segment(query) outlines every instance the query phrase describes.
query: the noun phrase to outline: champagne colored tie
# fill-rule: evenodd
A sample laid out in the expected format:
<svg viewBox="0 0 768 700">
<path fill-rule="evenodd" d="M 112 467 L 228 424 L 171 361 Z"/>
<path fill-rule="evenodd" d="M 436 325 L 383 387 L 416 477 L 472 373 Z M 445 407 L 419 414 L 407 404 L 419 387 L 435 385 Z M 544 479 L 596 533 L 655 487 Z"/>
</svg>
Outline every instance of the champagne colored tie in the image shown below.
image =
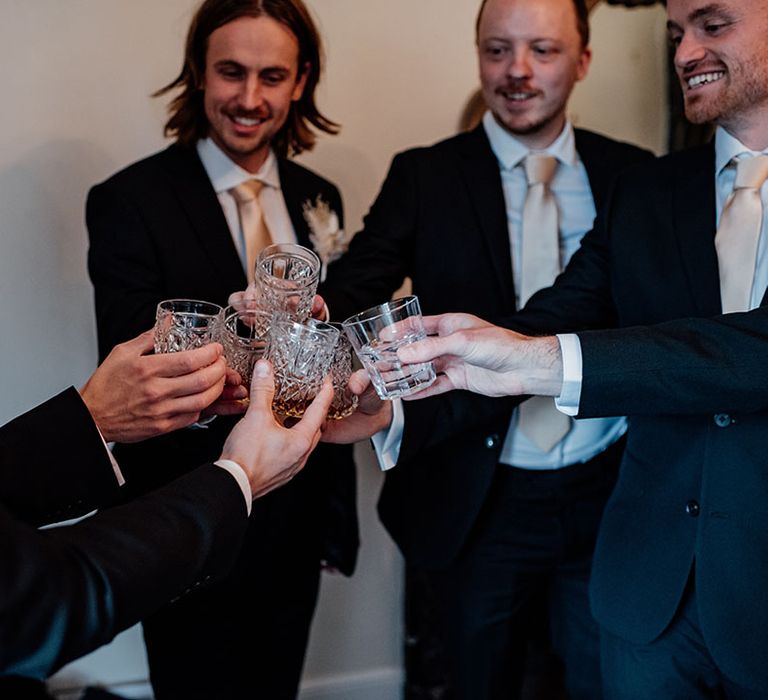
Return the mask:
<svg viewBox="0 0 768 700">
<path fill-rule="evenodd" d="M 235 187 L 230 190 L 237 203 L 240 220 L 245 246 L 245 260 L 247 280 L 249 284 L 253 281 L 256 259 L 261 250 L 272 243 L 272 238 L 263 216 L 263 211 L 260 204 L 259 195 L 264 184 L 257 180 L 249 180 Z"/>
<path fill-rule="evenodd" d="M 763 212 L 760 189 L 768 177 L 768 155 L 740 158 L 736 163 L 736 178 L 733 192 L 728 199 L 722 211 L 720 223 L 715 239 L 719 271 L 722 309 L 724 313 L 747 311 L 751 305 L 751 294 L 755 270 L 758 243 L 762 226 Z"/>
<path fill-rule="evenodd" d="M 522 214 L 522 235 L 520 297 L 521 307 L 539 289 L 550 286 L 561 270 L 557 203 L 549 187 L 557 167 L 557 160 L 552 156 L 530 153 L 525 160 L 525 169 L 528 182 L 528 188 Z M 549 452 L 571 429 L 571 419 L 556 408 L 551 397 L 533 397 L 519 406 L 518 427 L 542 452 Z"/>
</svg>

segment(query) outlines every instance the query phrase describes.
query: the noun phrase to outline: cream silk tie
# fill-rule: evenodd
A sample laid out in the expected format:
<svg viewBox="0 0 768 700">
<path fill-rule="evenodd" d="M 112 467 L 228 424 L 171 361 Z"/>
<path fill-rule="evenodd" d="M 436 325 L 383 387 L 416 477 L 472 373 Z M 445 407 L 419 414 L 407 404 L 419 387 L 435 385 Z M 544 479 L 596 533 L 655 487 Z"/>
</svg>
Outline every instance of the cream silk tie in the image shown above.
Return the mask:
<svg viewBox="0 0 768 700">
<path fill-rule="evenodd" d="M 733 192 L 728 199 L 722 211 L 720 223 L 715 239 L 719 270 L 722 309 L 724 313 L 747 311 L 751 305 L 751 294 L 754 276 L 758 243 L 762 226 L 763 212 L 760 189 L 768 177 L 768 155 L 740 158 L 736 163 L 736 177 Z"/>
<path fill-rule="evenodd" d="M 237 202 L 240 220 L 245 246 L 247 279 L 249 284 L 253 281 L 256 259 L 261 250 L 272 243 L 271 235 L 264 219 L 259 197 L 264 183 L 257 180 L 249 180 L 229 190 Z"/>
<path fill-rule="evenodd" d="M 529 154 L 524 162 L 528 184 L 528 188 L 522 214 L 522 234 L 520 296 L 521 307 L 537 290 L 551 285 L 561 270 L 557 203 L 549 187 L 557 167 L 557 160 L 551 156 L 539 154 Z M 549 452 L 570 431 L 571 419 L 556 408 L 551 397 L 533 397 L 519 406 L 518 427 L 542 452 Z"/>
</svg>

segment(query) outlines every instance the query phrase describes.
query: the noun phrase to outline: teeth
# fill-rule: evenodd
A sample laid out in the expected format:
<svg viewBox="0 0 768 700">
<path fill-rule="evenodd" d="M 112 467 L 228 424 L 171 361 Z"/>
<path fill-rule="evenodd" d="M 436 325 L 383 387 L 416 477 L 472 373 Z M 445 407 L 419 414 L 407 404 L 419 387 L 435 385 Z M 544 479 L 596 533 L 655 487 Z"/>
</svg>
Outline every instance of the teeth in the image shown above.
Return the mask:
<svg viewBox="0 0 768 700">
<path fill-rule="evenodd" d="M 520 101 L 531 98 L 532 94 L 528 93 L 516 92 L 514 93 L 504 93 L 504 96 L 509 99 L 516 101 Z"/>
<path fill-rule="evenodd" d="M 689 79 L 687 82 L 689 88 L 693 88 L 703 84 L 715 82 L 723 78 L 725 74 L 723 71 L 718 71 L 709 73 L 697 75 Z"/>
<path fill-rule="evenodd" d="M 263 122 L 263 119 L 253 119 L 242 117 L 234 117 L 234 120 L 237 124 L 248 127 L 255 126 Z"/>
</svg>

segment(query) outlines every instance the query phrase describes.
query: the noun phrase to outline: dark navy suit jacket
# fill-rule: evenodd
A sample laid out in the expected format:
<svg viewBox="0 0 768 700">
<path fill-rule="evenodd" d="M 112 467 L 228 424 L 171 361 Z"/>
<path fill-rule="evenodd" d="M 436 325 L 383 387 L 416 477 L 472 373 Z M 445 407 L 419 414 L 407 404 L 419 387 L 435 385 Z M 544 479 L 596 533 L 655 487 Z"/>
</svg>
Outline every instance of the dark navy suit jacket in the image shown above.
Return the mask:
<svg viewBox="0 0 768 700">
<path fill-rule="evenodd" d="M 379 194 L 346 256 L 336 264 L 334 279 L 323 290 L 332 312 L 340 317 L 388 299 L 408 275 L 425 314 L 462 311 L 493 319 L 510 314 L 515 308 L 508 225 L 499 166 L 482 126 L 429 147 L 410 150 L 396 156 Z M 380 518 L 411 563 L 437 569 L 448 565 L 459 552 L 486 499 L 515 403 L 513 399 L 491 399 L 464 392 L 453 392 L 447 395 L 405 404 L 405 429 L 398 466 L 388 472 L 379 503 Z M 596 205 L 599 209 L 618 171 L 651 155 L 643 150 L 584 130 L 576 130 L 576 148 L 587 171 Z"/>
<path fill-rule="evenodd" d="M 623 174 L 579 251 L 553 287 L 534 296 L 521 314 L 509 322 L 516 327 L 544 332 L 621 326 L 621 330 L 580 332 L 584 379 L 579 416 L 629 415 L 628 441 L 617 486 L 606 507 L 593 565 L 592 605 L 599 622 L 615 634 L 640 643 L 657 637 L 672 619 L 693 570 L 701 627 L 707 646 L 722 670 L 736 683 L 768 690 L 768 595 L 768 452 L 768 306 L 746 313 L 721 315 L 715 235 L 714 149 L 711 145 L 643 164 Z"/>
</svg>

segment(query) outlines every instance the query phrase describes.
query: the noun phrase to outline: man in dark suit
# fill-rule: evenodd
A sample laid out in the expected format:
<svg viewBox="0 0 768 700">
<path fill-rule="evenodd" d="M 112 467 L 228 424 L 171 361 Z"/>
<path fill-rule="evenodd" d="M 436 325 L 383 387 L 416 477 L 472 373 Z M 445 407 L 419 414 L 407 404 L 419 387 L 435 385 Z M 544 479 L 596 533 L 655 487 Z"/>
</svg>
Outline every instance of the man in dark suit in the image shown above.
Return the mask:
<svg viewBox="0 0 768 700">
<path fill-rule="evenodd" d="M 541 595 L 546 598 L 554 645 L 565 664 L 565 682 L 573 698 L 600 698 L 597 628 L 588 611 L 587 586 L 592 550 L 602 509 L 615 479 L 625 422 L 618 418 L 565 427 L 556 440 L 538 441 L 525 432 L 510 400 L 487 401 L 463 394 L 406 406 L 398 465 L 387 476 L 379 504 L 381 519 L 403 552 L 410 569 L 426 579 L 438 595 L 437 612 L 448 650 L 448 665 L 458 697 L 474 700 L 515 697 L 521 682 L 527 619 Z M 639 149 L 571 126 L 565 108 L 575 82 L 585 76 L 589 63 L 587 10 L 583 2 L 570 0 L 489 0 L 481 5 L 476 28 L 482 90 L 488 110 L 479 128 L 429 147 L 396 155 L 378 198 L 344 259 L 338 263 L 336 280 L 321 289 L 333 314 L 351 313 L 388 298 L 409 275 L 426 314 L 458 309 L 494 318 L 512 312 L 531 292 L 531 264 L 525 252 L 528 198 L 526 163 L 541 156 L 557 168 L 547 192 L 555 200 L 559 222 L 549 231 L 556 270 L 576 249 L 619 170 L 650 155 Z M 533 289 L 554 280 L 555 271 Z"/>
<path fill-rule="evenodd" d="M 150 356 L 152 336 L 146 335 L 116 347 L 79 393 L 73 387 L 0 428 L 0 590 L 0 685 L 9 692 L 10 676 L 43 679 L 66 663 L 102 645 L 175 596 L 183 596 L 225 574 L 234 561 L 247 528 L 251 501 L 293 478 L 317 443 L 332 392 L 327 388 L 301 422 L 289 430 L 276 422 L 270 409 L 274 388 L 267 362 L 255 374 L 248 413 L 230 434 L 215 463 L 202 466 L 151 494 L 126 505 L 102 511 L 74 525 L 39 532 L 34 527 L 80 517 L 116 499 L 124 477 L 110 456 L 104 441 L 143 439 L 177 423 L 189 424 L 221 394 L 226 370 L 220 344 L 172 355 Z"/>
<path fill-rule="evenodd" d="M 745 0 L 669 0 L 669 29 L 689 120 L 718 124 L 714 144 L 643 164 L 623 174 L 578 253 L 553 287 L 538 294 L 508 325 L 537 333 L 579 331 L 576 336 L 529 338 L 494 327 L 476 328 L 477 319 L 450 316 L 429 321 L 431 329 L 446 335 L 402 355 L 413 362 L 437 352 L 453 356 L 440 363 L 445 373 L 435 391 L 453 386 L 494 395 L 528 393 L 559 396 L 563 409 L 584 417 L 629 414 L 628 441 L 617 486 L 606 508 L 595 553 L 591 591 L 592 608 L 601 626 L 604 681 L 608 697 L 633 700 L 652 697 L 754 699 L 768 696 L 768 624 L 765 503 L 768 498 L 768 466 L 764 446 L 768 420 L 768 377 L 766 365 L 768 259 L 765 254 L 768 153 L 768 3 Z"/>
<path fill-rule="evenodd" d="M 225 305 L 231 293 L 246 287 L 253 250 L 240 219 L 236 189 L 251 180 L 260 183 L 257 200 L 272 242 L 296 242 L 311 247 L 304 208 L 324 201 L 343 223 L 341 198 L 336 186 L 287 158 L 314 145 L 313 127 L 331 134 L 338 130 L 316 107 L 314 94 L 320 75 L 320 38 L 301 0 L 206 0 L 192 20 L 182 72 L 163 92 L 177 89 L 166 131 L 177 140 L 167 149 L 125 169 L 91 190 L 86 211 L 90 239 L 89 268 L 94 287 L 101 354 L 135 330 L 151 325 L 158 301 L 172 297 L 200 298 Z M 358 545 L 353 458 L 350 446 L 322 445 L 298 480 L 258 503 L 234 573 L 217 588 L 175 604 L 144 623 L 152 684 L 157 698 L 293 698 L 297 690 L 322 564 L 351 575 Z M 137 445 L 116 447 L 116 454 L 127 472 L 141 468 L 143 488 L 165 481 L 218 452 L 232 421 L 218 418 L 203 429 L 185 430 Z M 271 601 L 267 609 L 250 603 L 255 599 Z M 168 454 L 177 456 L 168 468 Z"/>
</svg>

